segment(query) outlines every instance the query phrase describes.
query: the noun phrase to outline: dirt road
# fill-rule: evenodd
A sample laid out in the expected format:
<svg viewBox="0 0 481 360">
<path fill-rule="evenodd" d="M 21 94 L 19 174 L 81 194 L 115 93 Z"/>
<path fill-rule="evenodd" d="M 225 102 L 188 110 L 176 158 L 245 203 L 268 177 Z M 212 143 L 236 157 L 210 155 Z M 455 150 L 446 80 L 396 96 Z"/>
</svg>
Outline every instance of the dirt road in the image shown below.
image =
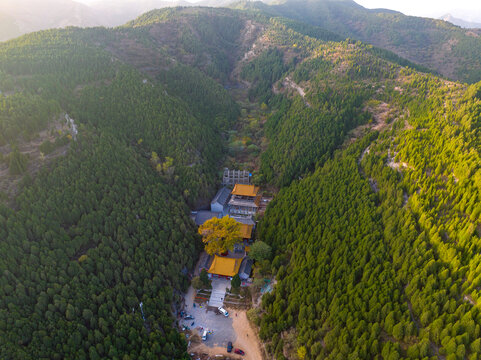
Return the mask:
<svg viewBox="0 0 481 360">
<path fill-rule="evenodd" d="M 246 355 L 241 358 L 247 360 L 263 360 L 261 353 L 260 342 L 247 319 L 246 311 L 229 310 L 233 323 L 233 327 L 237 337 L 232 341 L 234 348 L 238 348 L 244 350 Z M 212 356 L 219 355 L 229 355 L 236 356 L 232 353 L 228 354 L 225 347 L 208 347 L 204 342 L 199 344 L 194 344 L 188 349 L 189 353 L 193 352 L 198 353 L 204 353 Z"/>
<path fill-rule="evenodd" d="M 246 354 L 244 358 L 247 360 L 263 360 L 260 347 L 260 341 L 257 337 L 248 320 L 246 315 L 246 311 L 237 311 L 233 310 L 232 315 L 234 320 L 233 323 L 234 330 L 237 334 L 237 338 L 234 347 L 244 350 Z"/>
</svg>

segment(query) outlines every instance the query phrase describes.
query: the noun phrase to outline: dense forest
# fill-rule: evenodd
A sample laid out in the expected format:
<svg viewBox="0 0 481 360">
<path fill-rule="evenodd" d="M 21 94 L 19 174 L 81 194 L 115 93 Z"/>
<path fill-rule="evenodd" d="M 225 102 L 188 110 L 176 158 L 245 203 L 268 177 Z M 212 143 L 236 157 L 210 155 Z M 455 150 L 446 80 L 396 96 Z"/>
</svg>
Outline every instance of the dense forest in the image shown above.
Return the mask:
<svg viewBox="0 0 481 360">
<path fill-rule="evenodd" d="M 264 295 L 254 320 L 267 352 L 277 359 L 477 359 L 481 353 L 481 315 L 476 304 L 480 298 L 481 174 L 480 164 L 481 86 L 451 82 L 390 52 L 314 26 L 253 11 L 201 8 L 178 8 L 152 11 L 119 28 L 68 29 L 43 31 L 0 44 L 0 175 L 20 179 L 18 195 L 10 202 L 0 195 L 0 251 L 8 255 L 0 259 L 0 357 L 8 359 L 69 358 L 188 359 L 186 338 L 177 331 L 173 312 L 189 283 L 188 276 L 203 246 L 188 210 L 206 205 L 218 186 L 220 170 L 228 152 L 227 143 L 247 113 L 246 106 L 259 110 L 255 128 L 260 165 L 253 170 L 256 183 L 278 192 L 256 230 L 258 239 L 273 249 L 253 267 L 275 278 L 274 292 Z M 22 150 L 28 144 L 36 144 L 45 132 L 54 137 L 37 145 L 43 157 L 64 146 L 66 152 L 45 163 L 37 174 L 30 174 L 31 153 Z"/>
<path fill-rule="evenodd" d="M 283 359 L 286 355 L 311 358 L 381 358 L 385 359 L 443 357 L 448 359 L 479 358 L 481 317 L 477 308 L 479 279 L 478 266 L 479 226 L 480 222 L 479 145 L 480 107 L 479 84 L 468 88 L 434 77 L 391 66 L 388 72 L 381 66 L 371 67 L 370 83 L 383 85 L 375 91 L 366 93 L 367 104 L 388 104 L 391 109 L 380 134 L 376 132 L 337 152 L 327 162 L 321 156 L 313 173 L 283 189 L 269 207 L 260 229 L 259 238 L 273 247 L 272 270 L 278 282 L 274 292 L 263 297 L 263 314 L 258 320 L 260 335 L 276 358 Z M 318 96 L 318 86 L 326 90 L 325 80 L 318 74 L 302 76 L 305 66 L 321 69 L 327 66 L 321 60 L 303 63 L 292 75 L 297 81 L 308 80 L 311 91 Z M 318 150 L 319 142 L 311 142 L 306 145 L 310 151 Z M 342 90 L 342 81 L 336 86 Z"/>
<path fill-rule="evenodd" d="M 21 194 L 15 200 L 15 211 L 2 204 L 0 220 L 2 254 L 10 254 L 1 260 L 0 333 L 0 358 L 146 358 L 181 358 L 185 356 L 186 342 L 173 326 L 172 307 L 188 284 L 186 274 L 192 267 L 202 247 L 186 205 L 213 194 L 218 163 L 222 153 L 221 130 L 228 128 L 238 110 L 223 88 L 197 70 L 186 66 L 181 73 L 195 83 L 196 97 L 173 81 L 178 68 L 163 73 L 159 80 L 146 77 L 131 66 L 116 59 L 106 51 L 91 44 L 89 38 L 94 36 L 106 43 L 111 37 L 101 29 L 85 30 L 70 29 L 50 31 L 28 35 L 0 46 L 1 89 L 4 95 L 0 104 L 2 144 L 20 144 L 35 138 L 39 132 L 66 112 L 78 123 L 79 136 L 70 138 L 70 148 L 66 157 L 58 159 L 33 180 L 26 177 Z M 25 170 L 22 161 L 10 162 L 10 168 Z M 8 156 L 15 160 L 23 155 L 14 151 Z M 48 153 L 48 144 L 42 144 L 42 150 Z M 143 303 L 144 320 L 139 307 Z"/>
<path fill-rule="evenodd" d="M 53 172 L 45 172 L 17 198 L 18 211 L 13 212 L 5 208 L 1 209 L 1 252 L 10 255 L 2 259 L 1 296 L 1 358 L 92 358 L 128 356 L 128 358 L 182 358 L 186 343 L 172 326 L 171 303 L 177 295 L 174 290 L 186 288 L 187 280 L 182 271 L 184 267 L 190 267 L 199 247 L 182 197 L 171 193 L 169 185 L 155 174 L 141 157 L 111 134 L 86 134 L 71 148 L 71 155 L 60 161 Z M 146 318 L 143 322 L 139 306 L 141 301 Z"/>
</svg>

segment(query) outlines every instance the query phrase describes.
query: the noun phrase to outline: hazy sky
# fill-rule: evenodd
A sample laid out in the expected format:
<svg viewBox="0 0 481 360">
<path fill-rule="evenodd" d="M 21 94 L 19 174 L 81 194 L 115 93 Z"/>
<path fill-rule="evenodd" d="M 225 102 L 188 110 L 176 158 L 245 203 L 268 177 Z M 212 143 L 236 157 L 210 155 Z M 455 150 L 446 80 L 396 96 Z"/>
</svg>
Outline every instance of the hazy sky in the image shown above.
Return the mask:
<svg viewBox="0 0 481 360">
<path fill-rule="evenodd" d="M 440 16 L 449 13 L 460 13 L 464 14 L 464 17 L 471 16 L 475 19 L 481 12 L 481 1 L 477 0 L 355 0 L 356 2 L 365 7 L 370 8 L 386 8 L 400 11 L 406 15 L 429 16 Z"/>
</svg>

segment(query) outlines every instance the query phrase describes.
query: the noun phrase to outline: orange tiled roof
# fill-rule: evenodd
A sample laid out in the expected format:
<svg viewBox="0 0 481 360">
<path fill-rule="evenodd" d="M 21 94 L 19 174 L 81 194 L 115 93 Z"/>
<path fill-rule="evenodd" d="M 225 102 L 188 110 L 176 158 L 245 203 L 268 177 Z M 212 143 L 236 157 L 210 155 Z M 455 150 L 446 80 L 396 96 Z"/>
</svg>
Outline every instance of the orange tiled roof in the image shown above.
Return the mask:
<svg viewBox="0 0 481 360">
<path fill-rule="evenodd" d="M 214 274 L 233 277 L 234 275 L 238 273 L 240 266 L 242 262 L 242 259 L 231 258 L 215 255 L 214 261 L 213 261 L 211 266 L 208 272 Z"/>
<path fill-rule="evenodd" d="M 241 237 L 244 239 L 250 239 L 252 235 L 252 233 L 253 225 L 243 224 L 241 224 L 240 231 L 241 233 Z"/>
<path fill-rule="evenodd" d="M 259 192 L 260 188 L 253 185 L 250 185 L 236 184 L 232 192 L 233 195 L 244 196 L 249 196 L 253 197 L 257 196 L 258 192 Z"/>
</svg>

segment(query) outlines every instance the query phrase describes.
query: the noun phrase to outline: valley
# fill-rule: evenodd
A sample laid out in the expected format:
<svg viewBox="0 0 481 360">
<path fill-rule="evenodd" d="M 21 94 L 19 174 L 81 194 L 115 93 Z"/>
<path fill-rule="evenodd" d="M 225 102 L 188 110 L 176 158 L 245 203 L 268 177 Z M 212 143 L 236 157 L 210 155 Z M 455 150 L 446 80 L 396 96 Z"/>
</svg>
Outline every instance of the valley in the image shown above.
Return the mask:
<svg viewBox="0 0 481 360">
<path fill-rule="evenodd" d="M 9 255 L 0 259 L 0 358 L 25 359 L 50 358 L 181 359 L 227 356 L 228 337 L 246 351 L 245 359 L 477 359 L 481 353 L 481 314 L 478 307 L 481 279 L 481 163 L 480 154 L 481 85 L 451 81 L 435 74 L 475 82 L 479 70 L 476 61 L 465 57 L 470 66 L 451 68 L 451 57 L 436 53 L 438 42 L 425 50 L 446 62 L 438 64 L 408 55 L 418 47 L 415 41 L 404 43 L 406 53 L 382 41 L 375 43 L 437 71 L 428 71 L 361 41 L 343 38 L 370 32 L 354 32 L 351 23 L 336 23 L 333 3 L 320 23 L 303 12 L 287 13 L 283 5 L 238 4 L 239 9 L 195 7 L 153 10 L 118 28 L 48 30 L 0 44 L 0 191 L 0 252 Z M 214 261 L 227 262 L 224 251 L 212 252 L 213 262 L 205 263 L 208 246 L 191 210 L 206 211 L 221 186 L 223 168 L 252 172 L 249 189 L 232 186 L 226 192 L 257 205 L 252 236 L 243 237 L 243 258 L 252 256 L 252 268 L 243 284 L 235 287 L 233 272 L 215 267 Z M 215 314 L 206 302 L 222 282 L 221 304 L 226 306 L 230 317 Z M 461 30 L 438 25 L 457 34 L 458 42 L 448 42 L 453 49 L 467 41 Z M 217 325 L 216 335 L 203 341 L 200 331 Z M 180 310 L 195 314 L 196 319 L 185 321 Z M 65 114 L 76 120 L 67 124 Z"/>
</svg>

